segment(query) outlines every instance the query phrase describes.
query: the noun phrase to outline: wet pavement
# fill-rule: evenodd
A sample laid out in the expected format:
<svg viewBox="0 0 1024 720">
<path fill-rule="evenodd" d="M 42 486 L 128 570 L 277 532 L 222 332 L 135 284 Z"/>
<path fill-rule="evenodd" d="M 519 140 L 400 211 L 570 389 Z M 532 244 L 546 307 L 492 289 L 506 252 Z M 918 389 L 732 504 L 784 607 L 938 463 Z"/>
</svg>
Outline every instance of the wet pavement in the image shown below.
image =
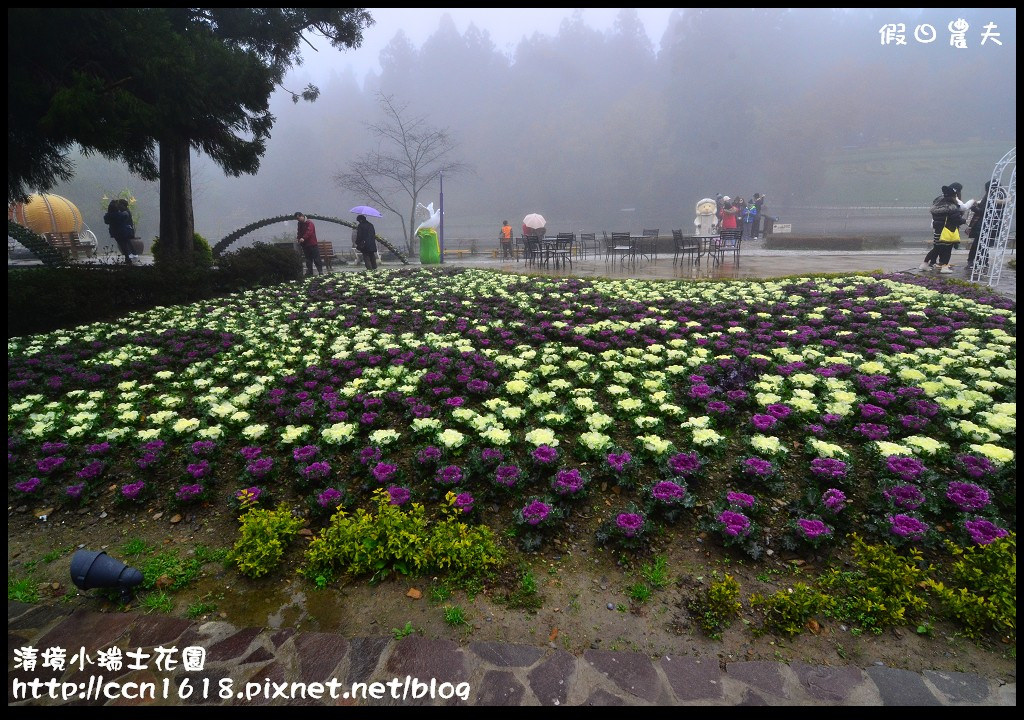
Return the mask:
<svg viewBox="0 0 1024 720">
<path fill-rule="evenodd" d="M 623 705 L 1016 706 L 1016 683 L 973 673 L 938 671 L 912 672 L 879 664 L 864 667 L 754 661 L 719 663 L 683 655 L 652 658 L 642 653 L 588 650 L 579 656 L 546 646 L 477 642 L 461 645 L 449 640 L 424 637 L 348 637 L 290 629 L 240 628 L 221 621 L 205 622 L 136 613 L 104 613 L 8 601 L 9 705 L 534 705 Z M 624 265 L 599 258 L 576 260 L 570 269 L 540 269 L 511 261 L 462 259 L 449 265 L 591 277 L 690 278 L 763 278 L 822 272 L 835 273 L 875 271 L 933 275 L 916 270 L 927 248 L 884 253 L 767 251 L 754 246 L 716 266 L 673 265 L 671 256 Z M 65 669 L 42 668 L 42 652 L 50 647 L 65 648 L 68 664 Z M 33 647 L 41 654 L 35 669 L 16 669 L 16 650 Z M 1015 301 L 1015 269 L 1005 267 L 995 291 Z M 201 669 L 185 670 L 182 665 L 185 648 L 202 648 L 206 657 Z M 98 667 L 99 652 L 119 648 L 124 657 L 119 669 Z M 966 279 L 960 252 L 960 266 L 950 278 Z M 336 271 L 364 271 L 352 265 L 336 267 Z"/>
<path fill-rule="evenodd" d="M 953 273 L 940 275 L 937 271 L 923 271 L 917 270 L 929 248 L 925 245 L 889 251 L 827 251 L 765 250 L 761 240 L 744 246 L 739 257 L 727 254 L 721 263 L 709 262 L 706 255 L 699 264 L 684 262 L 674 263 L 672 253 L 631 263 L 599 256 L 574 260 L 569 267 L 545 267 L 527 264 L 524 260 L 500 260 L 484 256 L 475 256 L 446 260 L 445 266 L 490 268 L 513 272 L 562 276 L 690 280 L 771 278 L 814 273 L 844 273 L 863 272 L 904 273 L 915 276 L 938 277 L 970 281 L 970 274 L 966 267 L 966 250 L 954 251 L 951 262 Z M 1016 270 L 1004 264 L 997 284 L 993 286 L 996 293 L 1016 301 Z M 337 272 L 365 271 L 363 265 L 334 265 Z M 401 267 L 400 263 L 385 263 L 383 267 Z M 414 259 L 408 266 L 420 267 Z M 1015 254 L 1007 254 L 1006 259 L 1015 259 Z"/>
<path fill-rule="evenodd" d="M 476 641 L 463 646 L 449 640 L 414 635 L 398 640 L 391 637 L 347 637 L 291 629 L 239 628 L 221 621 L 205 622 L 133 613 L 104 613 L 8 601 L 9 705 L 241 705 L 442 705 L 757 705 L 856 706 L 1016 706 L 1016 684 L 971 673 L 936 671 L 912 672 L 877 664 L 866 668 L 758 661 L 720 663 L 682 655 L 653 658 L 641 653 L 587 649 L 580 657 L 558 648 Z M 66 649 L 67 666 L 62 670 L 41 667 L 42 652 L 53 647 Z M 15 669 L 15 650 L 33 647 L 41 654 L 36 669 Z M 206 657 L 200 666 L 185 670 L 186 648 L 203 648 Z M 100 653 L 121 648 L 120 668 L 98 666 Z"/>
</svg>

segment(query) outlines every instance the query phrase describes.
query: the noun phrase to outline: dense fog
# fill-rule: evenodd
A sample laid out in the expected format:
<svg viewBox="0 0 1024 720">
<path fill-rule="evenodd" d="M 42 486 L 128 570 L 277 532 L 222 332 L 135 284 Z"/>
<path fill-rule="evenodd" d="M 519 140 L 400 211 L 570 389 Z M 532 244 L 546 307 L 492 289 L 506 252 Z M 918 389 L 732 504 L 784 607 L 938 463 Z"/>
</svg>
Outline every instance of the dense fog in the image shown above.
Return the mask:
<svg viewBox="0 0 1024 720">
<path fill-rule="evenodd" d="M 445 235 L 494 239 L 503 219 L 517 230 L 525 213 L 542 213 L 551 232 L 688 228 L 692 225 L 695 203 L 704 196 L 768 194 L 768 212 L 814 206 L 877 207 L 926 205 L 944 184 L 958 178 L 974 196 L 1001 155 L 1016 144 L 1016 13 L 1015 9 L 899 9 L 676 9 L 660 42 L 651 43 L 633 10 L 624 9 L 610 32 L 591 30 L 578 15 L 564 22 L 556 34 L 526 36 L 511 54 L 498 50 L 488 34 L 471 25 L 461 34 L 447 15 L 422 47 L 415 47 L 399 26 L 381 56 L 381 73 L 358 79 L 348 69 L 313 76 L 311 63 L 295 69 L 285 84 L 291 89 L 314 81 L 322 92 L 316 103 L 294 102 L 283 90 L 271 99 L 277 121 L 258 175 L 231 179 L 204 156 L 192 161 L 196 231 L 213 241 L 255 220 L 296 211 L 352 219 L 348 209 L 369 201 L 339 187 L 334 178 L 374 145 L 367 124 L 382 121 L 381 92 L 433 127 L 449 129 L 456 146 L 448 158 L 468 165 L 468 171 L 444 177 Z M 104 240 L 102 192 L 131 188 L 139 198 L 138 232 L 148 240 L 158 232 L 157 184 L 138 181 L 121 167 L 96 158 L 78 158 L 76 180 L 53 190 L 77 202 L 91 228 Z M 877 152 L 877 174 L 847 185 L 833 170 L 843 154 Z M 914 159 L 894 169 L 886 156 L 921 146 L 935 148 L 935 166 Z M 390 214 L 376 221 L 377 232 L 400 242 L 404 232 L 398 218 Z M 949 147 L 983 148 L 949 168 L 944 153 Z M 885 42 L 885 26 L 903 23 L 905 43 Z M 293 233 L 293 223 L 263 230 L 258 238 Z M 419 200 L 439 204 L 439 187 L 431 186 Z M 412 203 L 396 194 L 395 203 L 408 216 Z M 960 48 L 949 27 L 966 27 Z M 341 236 L 336 226 L 326 236 Z"/>
</svg>

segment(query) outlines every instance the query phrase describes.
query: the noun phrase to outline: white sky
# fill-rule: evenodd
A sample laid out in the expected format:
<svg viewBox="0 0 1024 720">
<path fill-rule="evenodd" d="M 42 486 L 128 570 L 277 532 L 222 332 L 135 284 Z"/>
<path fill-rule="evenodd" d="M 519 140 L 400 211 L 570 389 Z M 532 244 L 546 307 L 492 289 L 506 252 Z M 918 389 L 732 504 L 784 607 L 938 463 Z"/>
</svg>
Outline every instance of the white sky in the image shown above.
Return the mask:
<svg viewBox="0 0 1024 720">
<path fill-rule="evenodd" d="M 547 36 L 556 35 L 563 20 L 572 17 L 575 8 L 367 8 L 376 23 L 364 30 L 362 46 L 354 50 L 338 51 L 328 46 L 319 52 L 303 51 L 303 70 L 312 75 L 314 82 L 323 79 L 321 68 L 332 67 L 338 70 L 350 65 L 357 80 L 362 83 L 369 71 L 380 72 L 379 54 L 401 29 L 417 49 L 437 30 L 442 16 L 449 13 L 459 33 L 464 33 L 471 23 L 488 32 L 498 51 L 512 53 L 522 38 L 537 32 Z M 656 49 L 664 33 L 672 8 L 637 8 L 637 13 Z M 611 29 L 621 8 L 582 8 L 582 18 L 587 26 L 603 32 Z"/>
</svg>

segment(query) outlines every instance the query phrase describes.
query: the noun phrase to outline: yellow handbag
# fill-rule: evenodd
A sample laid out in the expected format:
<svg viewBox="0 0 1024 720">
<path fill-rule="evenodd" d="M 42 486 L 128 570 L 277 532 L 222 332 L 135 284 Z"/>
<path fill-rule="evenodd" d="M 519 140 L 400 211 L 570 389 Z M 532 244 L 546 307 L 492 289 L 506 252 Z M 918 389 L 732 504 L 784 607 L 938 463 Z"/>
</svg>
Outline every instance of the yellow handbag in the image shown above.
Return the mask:
<svg viewBox="0 0 1024 720">
<path fill-rule="evenodd" d="M 955 243 L 960 242 L 959 229 L 955 228 L 951 229 L 947 227 L 944 227 L 939 238 L 940 242 L 949 243 Z"/>
</svg>

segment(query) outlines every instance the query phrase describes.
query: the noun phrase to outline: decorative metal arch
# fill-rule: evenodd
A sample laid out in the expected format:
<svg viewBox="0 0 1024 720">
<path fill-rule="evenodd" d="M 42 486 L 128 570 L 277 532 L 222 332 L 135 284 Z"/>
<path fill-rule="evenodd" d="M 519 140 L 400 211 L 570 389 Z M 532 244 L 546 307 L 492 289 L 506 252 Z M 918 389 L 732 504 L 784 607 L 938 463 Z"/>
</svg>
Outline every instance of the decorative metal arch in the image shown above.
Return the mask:
<svg viewBox="0 0 1024 720">
<path fill-rule="evenodd" d="M 978 244 L 969 280 L 976 282 L 983 282 L 992 287 L 999 283 L 1004 261 L 1007 243 L 1015 212 L 1016 186 L 1016 155 L 1014 147 L 996 163 L 991 177 L 988 198 L 977 243 Z"/>
<path fill-rule="evenodd" d="M 277 216 L 257 221 L 232 232 L 216 243 L 212 249 L 213 256 L 219 257 L 229 246 L 242 237 L 258 229 L 281 222 L 294 222 L 294 214 Z M 333 217 L 310 214 L 306 216 L 314 220 L 334 223 L 351 228 L 356 228 L 356 222 Z M 388 241 L 377 234 L 375 239 L 385 246 L 401 260 L 403 264 L 409 264 L 408 258 Z"/>
</svg>

